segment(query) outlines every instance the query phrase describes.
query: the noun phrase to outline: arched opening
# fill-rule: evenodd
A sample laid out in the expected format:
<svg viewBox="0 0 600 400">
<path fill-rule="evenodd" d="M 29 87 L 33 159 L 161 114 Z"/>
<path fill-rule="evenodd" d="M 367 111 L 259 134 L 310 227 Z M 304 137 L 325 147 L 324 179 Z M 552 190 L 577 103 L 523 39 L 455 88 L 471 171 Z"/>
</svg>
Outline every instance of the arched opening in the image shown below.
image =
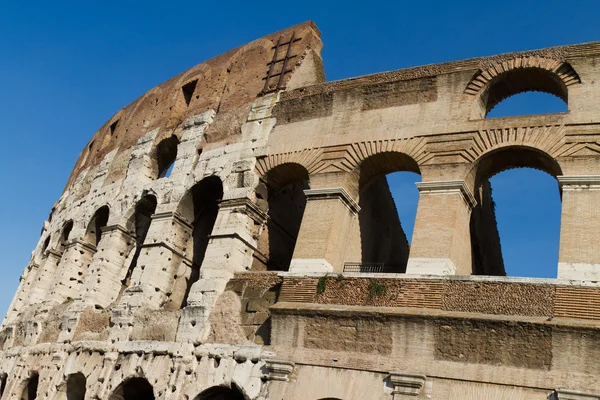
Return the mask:
<svg viewBox="0 0 600 400">
<path fill-rule="evenodd" d="M 232 385 L 232 388 L 222 387 L 220 386 L 216 387 L 212 387 L 204 391 L 193 400 L 245 400 L 243 395 L 235 385 Z"/>
<path fill-rule="evenodd" d="M 557 73 L 540 67 L 513 68 L 492 78 L 478 95 L 476 103 L 478 118 L 489 117 L 512 116 L 564 112 L 568 111 L 568 89 L 565 83 Z M 514 110 L 507 113 L 505 109 Z M 499 110 L 495 110 L 495 106 L 499 106 Z"/>
<path fill-rule="evenodd" d="M 37 372 L 35 372 L 24 382 L 24 386 L 21 395 L 21 400 L 33 400 L 37 398 L 38 385 L 39 381 L 39 376 Z"/>
<path fill-rule="evenodd" d="M 256 192 L 258 204 L 268 215 L 266 225 L 260 234 L 258 246 L 259 254 L 255 254 L 252 270 L 287 271 L 289 268 L 306 206 L 306 197 L 303 191 L 309 189 L 309 179 L 308 172 L 301 164 L 287 163 L 271 169 L 261 181 Z"/>
<path fill-rule="evenodd" d="M 483 275 L 503 275 L 537 277 L 556 277 L 558 260 L 558 248 L 561 209 L 559 189 L 555 177 L 562 174 L 560 168 L 554 159 L 539 150 L 522 146 L 515 146 L 495 150 L 482 157 L 474 166 L 474 194 L 477 204 L 472 212 L 470 220 L 473 273 Z"/>
<path fill-rule="evenodd" d="M 6 373 L 2 373 L 1 375 L 0 373 L 0 398 L 2 398 L 5 390 L 6 388 L 7 381 L 7 377 L 8 377 Z"/>
<path fill-rule="evenodd" d="M 158 144 L 156 149 L 157 169 L 157 178 L 169 177 L 173 166 L 175 161 L 177 157 L 177 149 L 179 144 L 179 140 L 176 135 L 172 135 L 172 136 L 168 138 L 163 140 Z"/>
<path fill-rule="evenodd" d="M 73 228 L 73 221 L 69 219 L 64 225 L 62 230 L 61 235 L 59 246 L 59 251 L 62 253 L 68 243 L 69 236 Z"/>
<path fill-rule="evenodd" d="M 44 242 L 41 250 L 42 256 L 43 258 L 45 255 L 45 253 L 48 248 L 50 243 L 51 237 L 52 236 L 48 235 Z"/>
<path fill-rule="evenodd" d="M 136 203 L 133 219 L 136 240 L 134 254 L 125 277 L 122 282 L 124 287 L 129 287 L 132 274 L 137 265 L 138 259 L 151 224 L 152 216 L 155 212 L 157 205 L 157 200 L 155 196 L 150 194 L 146 194 Z"/>
<path fill-rule="evenodd" d="M 210 176 L 202 180 L 192 187 L 179 206 L 179 213 L 192 227 L 192 235 L 187 246 L 187 254 L 192 262 L 191 269 L 186 277 L 185 290 L 181 304 L 181 308 L 187 306 L 187 298 L 192 285 L 199 279 L 200 271 L 205 255 L 213 228 L 218 214 L 219 204 L 223 197 L 223 186 L 220 178 L 216 176 Z"/>
<path fill-rule="evenodd" d="M 66 400 L 84 400 L 86 391 L 86 378 L 84 374 L 80 373 L 77 373 L 68 375 L 66 382 Z"/>
<path fill-rule="evenodd" d="M 386 152 L 371 156 L 361 163 L 359 171 L 359 202 L 358 229 L 355 229 L 347 254 L 344 272 L 380 272 L 405 273 L 407 265 L 418 197 L 415 182 L 420 181 L 420 172 L 417 163 L 406 154 L 394 152 Z"/>
<path fill-rule="evenodd" d="M 152 385 L 144 378 L 135 377 L 137 378 L 131 378 L 120 384 L 110 396 L 108 400 L 154 400 L 155 398 Z"/>
<path fill-rule="evenodd" d="M 94 244 L 96 247 L 99 244 L 102 236 L 102 228 L 106 226 L 109 218 L 109 210 L 108 206 L 103 206 L 96 211 L 89 224 L 85 235 L 85 239 L 87 243 Z"/>
</svg>

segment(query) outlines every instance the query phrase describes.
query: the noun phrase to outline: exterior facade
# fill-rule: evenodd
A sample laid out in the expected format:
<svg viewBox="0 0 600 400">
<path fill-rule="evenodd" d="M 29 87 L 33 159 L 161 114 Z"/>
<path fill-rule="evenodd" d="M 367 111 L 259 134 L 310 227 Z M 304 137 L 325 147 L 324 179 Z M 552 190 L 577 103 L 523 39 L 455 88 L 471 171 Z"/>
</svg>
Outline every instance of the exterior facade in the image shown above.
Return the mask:
<svg viewBox="0 0 600 400">
<path fill-rule="evenodd" d="M 63 193 L 52 210 L 0 330 L 0 392 L 4 399 L 225 399 L 338 400 L 365 399 L 600 399 L 600 149 L 600 42 L 424 66 L 326 83 L 318 28 L 310 21 L 255 41 L 203 63 L 158 86 L 118 112 L 99 129 L 82 152 Z M 556 279 L 530 279 L 505 276 L 488 179 L 498 172 L 517 167 L 537 168 L 555 177 L 561 191 L 562 209 L 559 260 Z M 567 113 L 486 119 L 487 112 L 505 98 L 526 91 L 542 91 L 558 96 L 568 104 Z M 384 176 L 395 171 L 414 171 L 422 176 L 416 222 L 409 246 Z"/>
</svg>

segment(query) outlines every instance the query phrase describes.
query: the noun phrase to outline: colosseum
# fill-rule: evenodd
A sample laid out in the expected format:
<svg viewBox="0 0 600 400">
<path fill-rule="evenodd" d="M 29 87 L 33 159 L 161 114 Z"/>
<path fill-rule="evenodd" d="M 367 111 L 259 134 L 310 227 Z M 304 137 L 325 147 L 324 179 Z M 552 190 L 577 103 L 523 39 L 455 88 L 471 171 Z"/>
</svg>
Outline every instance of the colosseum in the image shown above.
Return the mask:
<svg viewBox="0 0 600 400">
<path fill-rule="evenodd" d="M 600 90 L 600 42 L 458 61 L 325 82 L 319 29 L 310 21 L 259 39 L 196 66 L 149 91 L 111 117 L 86 144 L 60 197 L 53 207 L 6 316 L 0 334 L 0 392 L 3 399 L 374 400 L 394 399 L 507 400 L 600 400 Z M 492 175 L 516 167 L 536 168 L 555 177 L 562 201 L 559 260 L 556 280 L 505 276 L 489 182 Z M 565 113 L 486 119 L 487 112 L 505 98 L 528 90 L 555 94 L 569 106 Z M 385 175 L 399 170 L 420 173 L 417 215 L 410 246 L 400 223 Z"/>
</svg>

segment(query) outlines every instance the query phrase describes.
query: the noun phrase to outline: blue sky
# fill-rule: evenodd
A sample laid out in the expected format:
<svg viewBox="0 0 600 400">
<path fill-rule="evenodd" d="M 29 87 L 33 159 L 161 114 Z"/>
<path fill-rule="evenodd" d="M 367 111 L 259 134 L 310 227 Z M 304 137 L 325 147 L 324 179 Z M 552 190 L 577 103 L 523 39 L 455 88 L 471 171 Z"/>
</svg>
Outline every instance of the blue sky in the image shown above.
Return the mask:
<svg viewBox="0 0 600 400">
<path fill-rule="evenodd" d="M 61 192 L 78 155 L 93 133 L 117 111 L 154 86 L 198 63 L 264 35 L 310 19 L 319 25 L 325 45 L 323 53 L 327 78 L 331 80 L 431 63 L 595 40 L 600 39 L 597 18 L 600 13 L 600 3 L 593 1 L 564 2 L 554 1 L 450 2 L 360 1 L 247 2 L 107 1 L 100 2 L 68 1 L 51 2 L 34 0 L 27 2 L 3 1 L 0 6 L 0 107 L 2 119 L 0 126 L 3 148 L 0 167 L 4 174 L 3 194 L 0 198 L 0 249 L 3 278 L 0 284 L 0 313 L 7 308 L 38 238 L 42 224 Z M 549 276 L 555 275 L 560 205 L 555 180 L 538 172 L 509 171 L 492 179 L 505 252 L 511 252 L 509 265 L 516 265 L 510 275 Z M 537 98 L 506 106 L 505 116 L 521 111 L 543 112 L 556 107 L 555 99 Z M 398 204 L 416 204 L 416 194 L 413 183 L 391 178 Z M 548 200 L 542 207 L 533 207 L 534 201 L 525 199 L 525 195 Z M 400 210 L 402 222 L 409 227 L 412 213 Z M 516 174 L 516 183 L 508 184 L 509 174 Z M 540 213 L 537 218 L 524 216 L 533 211 Z M 542 259 L 529 254 L 546 254 Z"/>
</svg>

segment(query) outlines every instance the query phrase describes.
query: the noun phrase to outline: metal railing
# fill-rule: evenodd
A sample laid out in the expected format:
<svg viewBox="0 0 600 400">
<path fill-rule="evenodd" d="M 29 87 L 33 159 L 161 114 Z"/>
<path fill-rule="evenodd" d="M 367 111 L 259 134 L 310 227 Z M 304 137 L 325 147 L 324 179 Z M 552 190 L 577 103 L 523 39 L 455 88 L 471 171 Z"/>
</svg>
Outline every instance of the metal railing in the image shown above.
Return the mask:
<svg viewBox="0 0 600 400">
<path fill-rule="evenodd" d="M 362 263 L 346 262 L 344 265 L 343 272 L 354 273 L 389 273 L 400 272 L 402 268 L 398 265 L 396 265 L 381 263 Z"/>
</svg>

